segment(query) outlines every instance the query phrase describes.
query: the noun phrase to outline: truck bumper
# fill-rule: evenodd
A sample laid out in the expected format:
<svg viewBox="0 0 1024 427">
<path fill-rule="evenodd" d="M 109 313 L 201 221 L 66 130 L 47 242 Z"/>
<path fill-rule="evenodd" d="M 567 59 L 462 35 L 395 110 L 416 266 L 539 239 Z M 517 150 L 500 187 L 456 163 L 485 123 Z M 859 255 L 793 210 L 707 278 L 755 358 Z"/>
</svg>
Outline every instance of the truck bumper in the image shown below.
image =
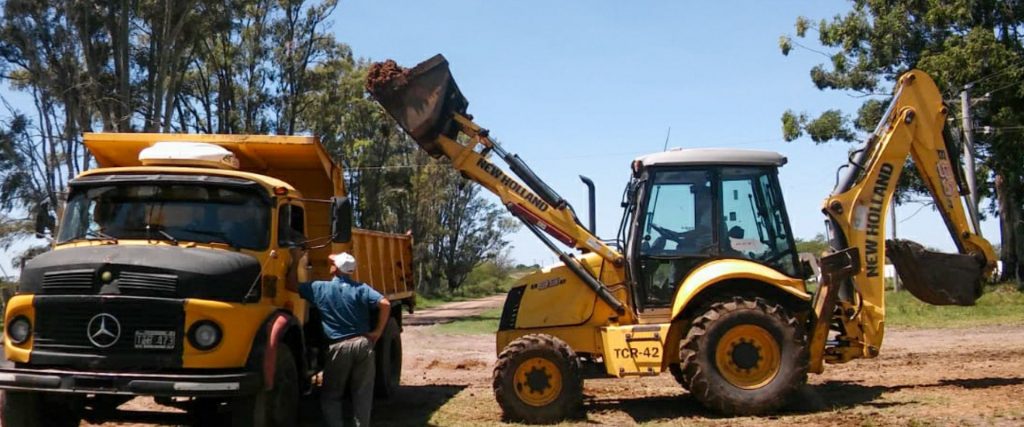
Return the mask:
<svg viewBox="0 0 1024 427">
<path fill-rule="evenodd" d="M 262 382 L 258 373 L 246 372 L 211 374 L 136 374 L 74 371 L 64 370 L 45 370 L 10 368 L 2 368 L 0 372 L 0 389 L 85 394 L 109 394 L 184 397 L 226 397 L 252 394 L 258 391 Z"/>
</svg>

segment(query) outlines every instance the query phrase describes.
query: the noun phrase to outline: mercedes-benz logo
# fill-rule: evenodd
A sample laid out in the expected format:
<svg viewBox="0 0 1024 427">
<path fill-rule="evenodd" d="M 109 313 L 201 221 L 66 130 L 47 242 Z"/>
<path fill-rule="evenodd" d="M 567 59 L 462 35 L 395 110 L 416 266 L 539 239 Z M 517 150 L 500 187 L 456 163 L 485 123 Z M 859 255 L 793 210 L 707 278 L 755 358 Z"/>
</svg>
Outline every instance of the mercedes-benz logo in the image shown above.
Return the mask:
<svg viewBox="0 0 1024 427">
<path fill-rule="evenodd" d="M 101 313 L 92 317 L 87 326 L 87 336 L 90 342 L 97 347 L 102 348 L 106 348 L 110 347 L 116 343 L 120 337 L 121 329 L 119 322 L 114 316 L 108 313 Z"/>
</svg>

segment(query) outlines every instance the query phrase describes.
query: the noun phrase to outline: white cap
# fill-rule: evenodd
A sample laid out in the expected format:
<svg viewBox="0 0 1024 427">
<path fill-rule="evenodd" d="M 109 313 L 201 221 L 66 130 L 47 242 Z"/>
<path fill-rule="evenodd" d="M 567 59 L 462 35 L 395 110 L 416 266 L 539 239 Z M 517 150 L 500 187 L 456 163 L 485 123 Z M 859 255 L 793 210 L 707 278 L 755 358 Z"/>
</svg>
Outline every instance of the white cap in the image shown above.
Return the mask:
<svg viewBox="0 0 1024 427">
<path fill-rule="evenodd" d="M 328 257 L 338 269 L 340 271 L 346 274 L 350 274 L 354 272 L 356 268 L 356 259 L 351 255 L 345 252 L 329 255 Z"/>
</svg>

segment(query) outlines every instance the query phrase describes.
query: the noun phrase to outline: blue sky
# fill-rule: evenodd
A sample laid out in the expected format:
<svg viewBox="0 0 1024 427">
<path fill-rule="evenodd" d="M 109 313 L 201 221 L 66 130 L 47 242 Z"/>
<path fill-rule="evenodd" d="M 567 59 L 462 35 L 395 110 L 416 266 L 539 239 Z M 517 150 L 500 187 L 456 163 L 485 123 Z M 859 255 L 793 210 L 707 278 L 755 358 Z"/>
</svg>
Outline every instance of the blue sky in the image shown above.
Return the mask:
<svg viewBox="0 0 1024 427">
<path fill-rule="evenodd" d="M 634 2 L 588 1 L 342 0 L 333 16 L 332 30 L 338 39 L 350 45 L 357 57 L 374 60 L 392 59 L 409 67 L 439 52 L 445 55 L 478 123 L 489 129 L 507 150 L 520 154 L 537 173 L 574 205 L 584 222 L 586 217 L 586 192 L 577 175 L 591 176 L 597 186 L 598 235 L 613 238 L 621 215 L 619 203 L 632 158 L 661 150 L 671 127 L 670 147 L 729 147 L 775 150 L 787 156 L 790 163 L 780 170 L 785 198 L 796 236 L 808 238 L 825 231 L 819 205 L 833 187 L 835 168 L 844 163 L 848 144 L 815 145 L 806 138 L 786 144 L 782 139 L 780 115 L 787 109 L 816 113 L 831 107 L 853 112 L 862 100 L 840 92 L 816 90 L 809 79 L 810 67 L 828 60 L 820 54 L 800 48 L 783 57 L 778 48 L 779 35 L 791 34 L 797 15 L 817 20 L 848 11 L 849 1 L 738 1 L 704 2 L 660 1 Z M 915 204 L 897 208 L 899 235 L 951 252 L 955 249 L 937 213 Z M 551 264 L 556 258 L 525 229 L 512 236 L 512 256 L 517 262 Z M 27 96 L 0 88 L 10 101 L 30 111 Z M 998 244 L 998 225 L 990 220 L 982 225 L 988 240 Z M 813 40 L 800 41 L 813 46 Z"/>
<path fill-rule="evenodd" d="M 789 143 L 783 142 L 780 117 L 786 109 L 814 113 L 836 107 L 853 112 L 863 99 L 839 92 L 817 90 L 809 80 L 810 67 L 828 60 L 820 54 L 800 48 L 783 57 L 778 47 L 779 35 L 791 34 L 796 17 L 803 15 L 815 21 L 848 11 L 849 1 L 771 1 L 680 2 L 542 1 L 491 2 L 459 0 L 414 1 L 349 0 L 341 3 L 333 18 L 336 37 L 350 45 L 356 56 L 374 60 L 392 59 L 409 67 L 439 52 L 445 55 L 478 123 L 491 131 L 507 150 L 520 154 L 537 173 L 574 205 L 584 222 L 586 217 L 586 192 L 577 175 L 591 176 L 597 186 L 598 235 L 613 238 L 621 215 L 619 202 L 632 158 L 661 150 L 671 126 L 670 147 L 727 147 L 776 150 L 790 159 L 780 172 L 787 206 L 796 236 L 808 238 L 824 231 L 821 202 L 833 187 L 836 168 L 845 162 L 848 144 L 815 145 L 806 138 Z M 937 213 L 916 204 L 897 208 L 898 234 L 947 251 L 955 250 Z M 514 235 L 512 255 L 518 262 L 550 264 L 555 257 L 525 229 Z M 984 235 L 994 243 L 998 243 L 998 225 L 990 220 L 983 225 Z"/>
</svg>

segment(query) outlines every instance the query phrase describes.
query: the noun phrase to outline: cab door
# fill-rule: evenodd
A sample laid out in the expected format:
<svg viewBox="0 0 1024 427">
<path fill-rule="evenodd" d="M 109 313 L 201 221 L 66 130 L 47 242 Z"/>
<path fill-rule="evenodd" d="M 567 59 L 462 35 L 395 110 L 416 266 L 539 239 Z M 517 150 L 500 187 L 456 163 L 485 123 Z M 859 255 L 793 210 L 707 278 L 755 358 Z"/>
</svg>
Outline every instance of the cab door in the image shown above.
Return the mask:
<svg viewBox="0 0 1024 427">
<path fill-rule="evenodd" d="M 647 184 L 638 213 L 632 241 L 634 251 L 637 255 L 633 270 L 636 282 L 634 298 L 640 311 L 669 307 L 677 285 L 694 267 L 716 255 L 716 237 L 718 210 L 715 201 L 714 172 L 710 169 L 688 168 L 659 168 L 648 171 Z"/>
</svg>

